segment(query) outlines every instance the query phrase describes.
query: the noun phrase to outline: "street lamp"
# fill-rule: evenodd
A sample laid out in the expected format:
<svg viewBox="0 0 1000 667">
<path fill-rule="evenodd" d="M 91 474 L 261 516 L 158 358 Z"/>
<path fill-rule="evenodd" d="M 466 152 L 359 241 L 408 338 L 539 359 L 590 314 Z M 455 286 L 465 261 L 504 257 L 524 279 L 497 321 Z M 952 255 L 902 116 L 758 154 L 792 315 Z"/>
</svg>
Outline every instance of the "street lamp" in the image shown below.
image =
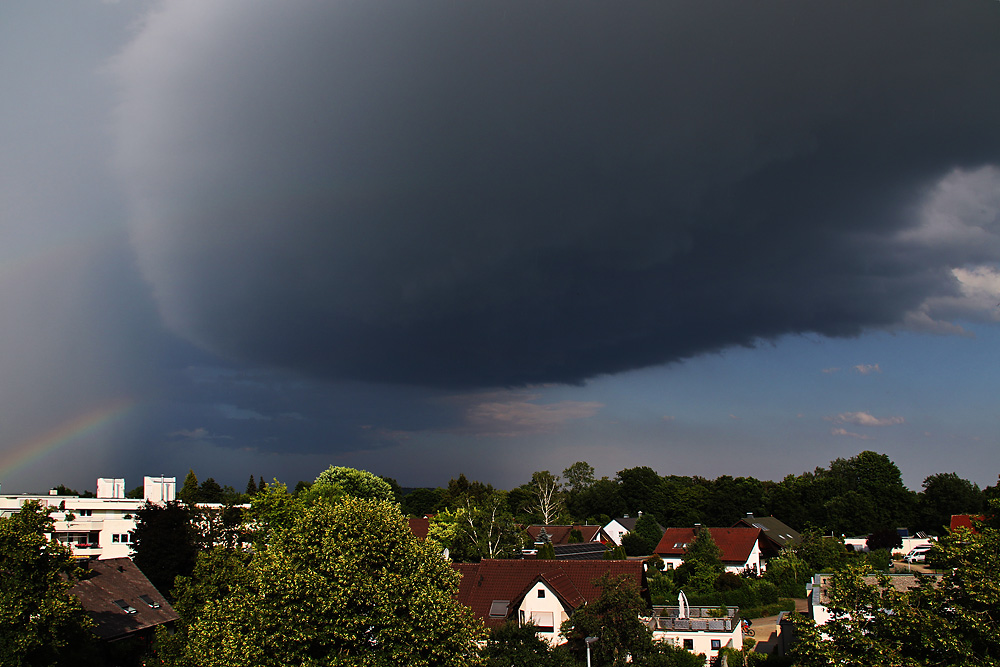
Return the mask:
<svg viewBox="0 0 1000 667">
<path fill-rule="evenodd" d="M 591 636 L 585 638 L 586 647 L 587 651 L 587 667 L 591 667 L 591 645 L 599 639 L 596 637 Z"/>
</svg>

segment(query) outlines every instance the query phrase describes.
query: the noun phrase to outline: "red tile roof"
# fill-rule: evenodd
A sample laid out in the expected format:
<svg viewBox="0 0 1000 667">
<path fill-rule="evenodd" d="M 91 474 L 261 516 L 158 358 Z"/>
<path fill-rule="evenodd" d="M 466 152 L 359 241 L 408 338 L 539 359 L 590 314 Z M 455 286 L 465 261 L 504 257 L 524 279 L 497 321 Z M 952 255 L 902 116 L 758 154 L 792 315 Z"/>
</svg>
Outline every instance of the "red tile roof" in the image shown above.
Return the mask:
<svg viewBox="0 0 1000 667">
<path fill-rule="evenodd" d="M 574 529 L 579 529 L 583 537 L 583 542 L 595 541 L 595 537 L 602 531 L 602 526 L 590 525 L 531 525 L 525 529 L 533 539 L 537 539 L 543 527 L 549 537 L 552 544 L 557 545 L 568 544 L 571 531 Z"/>
<path fill-rule="evenodd" d="M 422 518 L 408 518 L 408 522 L 410 530 L 414 536 L 423 539 L 427 537 L 429 530 L 429 520 L 426 516 Z"/>
<path fill-rule="evenodd" d="M 518 560 L 497 560 L 485 559 L 478 563 L 456 563 L 452 566 L 462 574 L 457 600 L 473 609 L 474 613 L 489 627 L 501 624 L 507 619 L 501 618 L 490 618 L 490 607 L 495 600 L 509 600 L 508 614 L 517 609 L 526 592 L 539 580 L 543 581 L 563 602 L 571 610 L 599 597 L 601 590 L 593 581 L 607 573 L 613 576 L 628 575 L 642 591 L 643 581 L 642 561 L 602 561 Z"/>
<path fill-rule="evenodd" d="M 732 528 L 707 528 L 722 553 L 721 559 L 725 563 L 745 563 L 749 557 L 762 532 L 759 528 L 739 527 Z M 691 528 L 668 528 L 653 553 L 663 557 L 671 557 L 675 558 L 683 556 L 695 539 L 695 529 Z"/>
</svg>

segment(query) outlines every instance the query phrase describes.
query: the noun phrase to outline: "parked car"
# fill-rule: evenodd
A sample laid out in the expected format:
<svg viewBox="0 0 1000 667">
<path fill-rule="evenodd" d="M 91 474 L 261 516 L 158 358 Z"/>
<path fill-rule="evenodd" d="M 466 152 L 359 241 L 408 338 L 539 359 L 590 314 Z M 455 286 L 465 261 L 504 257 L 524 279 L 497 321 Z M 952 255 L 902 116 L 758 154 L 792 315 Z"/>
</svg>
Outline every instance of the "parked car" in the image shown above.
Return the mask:
<svg viewBox="0 0 1000 667">
<path fill-rule="evenodd" d="M 913 563 L 924 562 L 927 554 L 931 548 L 931 545 L 917 545 L 905 556 L 903 560 L 908 563 Z"/>
</svg>

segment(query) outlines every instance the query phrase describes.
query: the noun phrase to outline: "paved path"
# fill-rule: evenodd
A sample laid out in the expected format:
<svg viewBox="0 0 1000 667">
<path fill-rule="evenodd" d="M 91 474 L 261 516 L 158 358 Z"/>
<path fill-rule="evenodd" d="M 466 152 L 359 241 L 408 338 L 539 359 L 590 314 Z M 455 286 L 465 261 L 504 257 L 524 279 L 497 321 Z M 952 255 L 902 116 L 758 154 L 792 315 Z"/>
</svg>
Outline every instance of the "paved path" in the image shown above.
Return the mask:
<svg viewBox="0 0 1000 667">
<path fill-rule="evenodd" d="M 777 644 L 777 623 L 778 615 L 752 620 L 752 628 L 755 632 L 754 638 L 757 642 L 754 652 L 761 653 L 771 654 Z M 796 611 L 805 614 L 808 610 L 807 600 L 803 599 L 795 599 L 796 607 Z"/>
</svg>

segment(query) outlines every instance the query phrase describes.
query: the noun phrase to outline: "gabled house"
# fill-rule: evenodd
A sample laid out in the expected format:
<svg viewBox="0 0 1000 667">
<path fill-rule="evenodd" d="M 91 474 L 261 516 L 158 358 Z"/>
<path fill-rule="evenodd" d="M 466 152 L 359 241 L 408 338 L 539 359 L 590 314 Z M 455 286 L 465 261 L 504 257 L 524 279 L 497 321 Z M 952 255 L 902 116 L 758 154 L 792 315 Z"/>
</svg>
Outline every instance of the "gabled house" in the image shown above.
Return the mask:
<svg viewBox="0 0 1000 667">
<path fill-rule="evenodd" d="M 748 569 L 758 571 L 762 569 L 760 538 L 762 531 L 758 528 L 741 527 L 727 528 L 711 528 L 697 526 L 690 528 L 668 528 L 653 553 L 662 558 L 667 568 L 676 568 L 682 564 L 684 556 L 695 540 L 697 530 L 708 530 L 721 552 L 721 559 L 727 571 L 737 573 Z"/>
<path fill-rule="evenodd" d="M 632 517 L 626 516 L 613 519 L 603 528 L 609 539 L 617 546 L 621 546 L 623 536 L 635 530 L 635 526 L 642 514 L 640 511 L 637 517 Z M 666 530 L 661 526 L 659 526 L 661 535 Z"/>
<path fill-rule="evenodd" d="M 765 560 L 778 555 L 784 548 L 796 545 L 801 539 L 801 534 L 773 516 L 765 517 L 755 517 L 752 512 L 748 512 L 745 517 L 736 522 L 733 527 L 759 528 L 762 532 L 760 544 L 762 556 Z"/>
<path fill-rule="evenodd" d="M 642 561 L 544 560 L 501 560 L 485 559 L 478 563 L 456 563 L 452 565 L 462 576 L 457 600 L 471 608 L 489 629 L 510 621 L 521 623 L 531 622 L 536 626 L 539 636 L 554 645 L 565 641 L 560 632 L 560 625 L 580 606 L 597 598 L 602 591 L 595 581 L 606 573 L 612 576 L 626 575 L 635 582 L 648 605 L 649 601 Z"/>
<path fill-rule="evenodd" d="M 138 636 L 149 641 L 156 626 L 171 623 L 178 619 L 178 615 L 130 558 L 114 558 L 102 560 L 93 560 L 86 563 L 87 570 L 81 579 L 70 589 L 70 593 L 78 597 L 83 608 L 95 622 L 93 632 L 103 639 L 111 641 Z"/>
</svg>

